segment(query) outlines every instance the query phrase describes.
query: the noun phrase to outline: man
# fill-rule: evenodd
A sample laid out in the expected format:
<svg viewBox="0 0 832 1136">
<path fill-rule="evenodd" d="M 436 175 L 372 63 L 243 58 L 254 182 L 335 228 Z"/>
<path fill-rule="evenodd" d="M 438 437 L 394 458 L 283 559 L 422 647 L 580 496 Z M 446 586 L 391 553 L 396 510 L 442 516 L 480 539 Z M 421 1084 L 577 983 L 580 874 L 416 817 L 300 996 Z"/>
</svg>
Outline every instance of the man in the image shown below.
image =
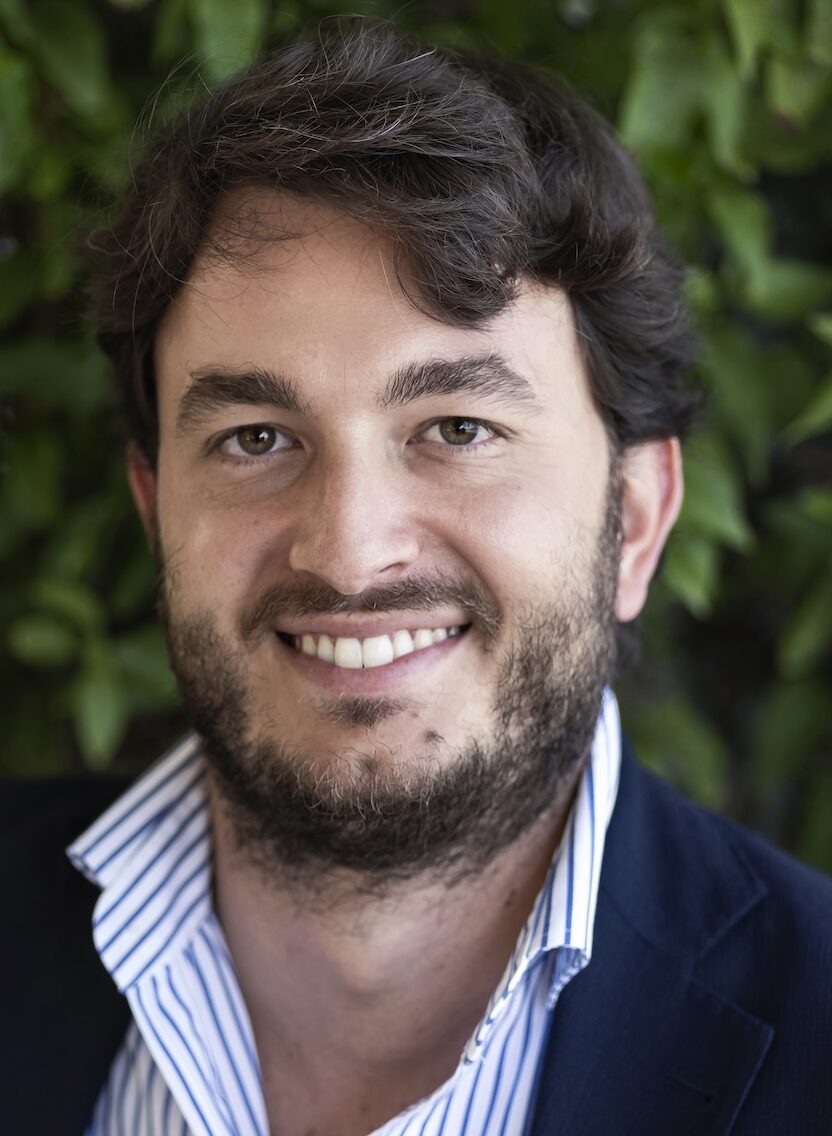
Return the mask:
<svg viewBox="0 0 832 1136">
<path fill-rule="evenodd" d="M 6 1075 L 15 1132 L 327 1134 L 774 1134 L 830 1131 L 830 885 L 735 826 L 687 804 L 639 768 L 624 744 L 610 686 L 626 625 L 638 616 L 682 496 L 679 447 L 696 405 L 680 379 L 690 351 L 679 300 L 679 276 L 661 248 L 640 181 L 606 128 L 571 92 L 523 69 L 416 46 L 391 29 L 357 22 L 276 55 L 193 108 L 148 154 L 112 227 L 95 238 L 100 338 L 114 360 L 130 419 L 129 483 L 161 570 L 160 608 L 173 668 L 196 731 L 125 792 L 90 785 L 27 792 L 8 808 L 9 848 L 38 859 L 14 911 Z M 68 841 L 73 866 L 55 867 Z"/>
</svg>

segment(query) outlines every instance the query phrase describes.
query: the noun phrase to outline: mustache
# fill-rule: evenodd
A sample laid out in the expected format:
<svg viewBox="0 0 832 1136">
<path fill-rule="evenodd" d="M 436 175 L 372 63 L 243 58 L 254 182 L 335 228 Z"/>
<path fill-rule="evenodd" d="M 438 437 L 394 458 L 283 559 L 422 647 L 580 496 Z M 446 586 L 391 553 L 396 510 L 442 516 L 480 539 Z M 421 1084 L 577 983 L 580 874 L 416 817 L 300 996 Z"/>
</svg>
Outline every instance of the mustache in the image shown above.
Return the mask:
<svg viewBox="0 0 832 1136">
<path fill-rule="evenodd" d="M 273 585 L 260 596 L 244 614 L 241 623 L 243 640 L 250 641 L 271 633 L 282 617 L 299 618 L 305 616 L 327 614 L 361 614 L 399 611 L 430 611 L 449 606 L 461 609 L 467 616 L 466 622 L 475 623 L 488 642 L 495 641 L 502 623 L 501 613 L 495 601 L 483 590 L 472 583 L 448 580 L 438 576 L 421 575 L 370 589 L 357 595 L 344 595 L 322 583 L 311 586 Z"/>
</svg>

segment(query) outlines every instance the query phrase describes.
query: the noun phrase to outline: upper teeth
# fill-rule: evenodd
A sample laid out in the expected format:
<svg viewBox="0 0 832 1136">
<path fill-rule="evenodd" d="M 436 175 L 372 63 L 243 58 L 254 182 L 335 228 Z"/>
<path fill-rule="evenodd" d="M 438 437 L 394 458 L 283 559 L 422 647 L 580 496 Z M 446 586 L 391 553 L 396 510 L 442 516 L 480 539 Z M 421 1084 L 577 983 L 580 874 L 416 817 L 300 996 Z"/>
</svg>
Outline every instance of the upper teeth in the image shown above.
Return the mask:
<svg viewBox="0 0 832 1136">
<path fill-rule="evenodd" d="M 331 637 L 325 634 L 317 635 L 307 634 L 293 637 L 294 647 L 304 654 L 317 657 L 336 666 L 351 669 L 367 668 L 385 665 L 405 655 L 428 647 L 460 634 L 461 627 L 420 629 L 413 632 L 403 629 L 392 634 L 365 638 Z"/>
</svg>

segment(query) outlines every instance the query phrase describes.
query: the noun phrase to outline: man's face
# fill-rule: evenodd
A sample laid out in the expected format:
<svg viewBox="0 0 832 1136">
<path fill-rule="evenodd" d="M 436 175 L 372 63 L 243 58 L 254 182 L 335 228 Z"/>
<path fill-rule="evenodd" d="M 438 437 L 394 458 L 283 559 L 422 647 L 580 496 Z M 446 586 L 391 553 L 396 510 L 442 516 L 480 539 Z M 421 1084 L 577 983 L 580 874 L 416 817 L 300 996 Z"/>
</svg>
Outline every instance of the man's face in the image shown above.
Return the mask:
<svg viewBox="0 0 832 1136">
<path fill-rule="evenodd" d="M 160 441 L 154 503 L 142 506 L 165 569 L 161 607 L 173 663 L 189 712 L 205 738 L 242 833 L 288 857 L 405 873 L 430 864 L 486 858 L 544 812 L 586 752 L 612 660 L 618 569 L 619 494 L 605 430 L 591 399 L 568 302 L 557 290 L 526 285 L 513 305 L 480 331 L 454 328 L 416 311 L 397 285 L 391 244 L 376 233 L 327 209 L 262 191 L 249 198 L 299 236 L 250 246 L 238 240 L 235 258 L 203 258 L 163 321 L 156 348 Z M 241 201 L 231 196 L 223 209 L 230 218 Z"/>
</svg>

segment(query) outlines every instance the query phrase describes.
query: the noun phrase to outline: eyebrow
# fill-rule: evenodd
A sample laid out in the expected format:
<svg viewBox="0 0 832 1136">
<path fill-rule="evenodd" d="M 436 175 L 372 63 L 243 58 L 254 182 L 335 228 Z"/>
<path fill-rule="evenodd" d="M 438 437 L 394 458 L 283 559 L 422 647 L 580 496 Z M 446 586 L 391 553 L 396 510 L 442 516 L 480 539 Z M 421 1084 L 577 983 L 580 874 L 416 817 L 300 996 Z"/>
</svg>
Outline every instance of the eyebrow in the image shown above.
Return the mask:
<svg viewBox="0 0 832 1136">
<path fill-rule="evenodd" d="M 433 359 L 407 364 L 395 371 L 376 401 L 378 408 L 384 410 L 405 406 L 431 397 L 453 394 L 468 394 L 500 402 L 512 408 L 538 412 L 542 409 L 530 381 L 513 369 L 501 355 L 491 353 L 450 359 Z M 258 367 L 237 371 L 206 367 L 191 370 L 191 382 L 182 397 L 178 410 L 176 428 L 179 434 L 187 433 L 216 411 L 229 406 L 255 404 L 309 416 L 311 408 L 292 379 L 267 369 Z"/>
<path fill-rule="evenodd" d="M 542 410 L 530 381 L 513 369 L 503 357 L 492 352 L 484 355 L 468 356 L 452 359 L 434 359 L 406 365 L 392 375 L 383 393 L 378 396 L 377 404 L 381 410 L 402 406 L 434 396 L 460 393 L 489 398 L 505 404 L 514 409 L 520 407 L 537 411 Z"/>
<path fill-rule="evenodd" d="M 191 382 L 182 396 L 178 409 L 176 427 L 178 434 L 185 434 L 218 410 L 239 405 L 260 404 L 303 415 L 309 413 L 309 408 L 291 379 L 266 369 L 257 367 L 239 371 L 231 371 L 208 367 L 190 371 Z"/>
</svg>

